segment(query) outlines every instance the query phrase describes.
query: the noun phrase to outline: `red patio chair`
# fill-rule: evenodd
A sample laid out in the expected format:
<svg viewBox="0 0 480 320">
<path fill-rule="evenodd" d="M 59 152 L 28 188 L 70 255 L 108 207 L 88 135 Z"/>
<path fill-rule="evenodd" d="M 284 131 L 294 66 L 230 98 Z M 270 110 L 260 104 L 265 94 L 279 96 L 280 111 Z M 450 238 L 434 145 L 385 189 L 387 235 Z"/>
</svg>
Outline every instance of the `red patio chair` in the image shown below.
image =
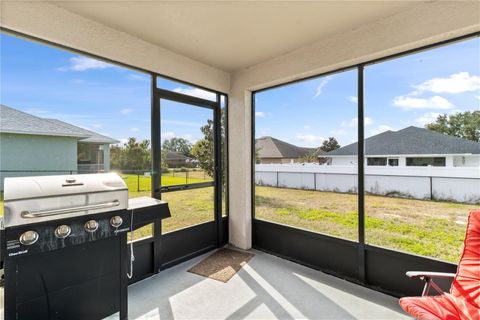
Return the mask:
<svg viewBox="0 0 480 320">
<path fill-rule="evenodd" d="M 407 272 L 407 276 L 411 278 L 418 278 L 425 281 L 425 286 L 421 297 L 406 297 L 400 299 L 400 306 L 408 313 L 420 320 L 480 320 L 480 209 L 470 211 L 467 227 L 463 253 L 458 266 L 456 274 L 431 272 Z M 434 281 L 435 278 L 454 278 L 450 289 L 450 293 L 443 292 Z M 429 289 L 433 287 L 441 295 L 433 296 L 428 296 Z"/>
</svg>

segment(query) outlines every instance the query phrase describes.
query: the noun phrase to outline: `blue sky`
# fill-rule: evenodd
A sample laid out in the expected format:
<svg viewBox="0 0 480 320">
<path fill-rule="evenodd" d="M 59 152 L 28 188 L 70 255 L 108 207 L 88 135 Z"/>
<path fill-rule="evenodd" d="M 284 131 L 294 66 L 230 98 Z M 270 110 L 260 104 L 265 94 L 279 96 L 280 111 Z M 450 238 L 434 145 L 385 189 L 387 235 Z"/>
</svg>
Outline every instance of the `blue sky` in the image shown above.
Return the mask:
<svg viewBox="0 0 480 320">
<path fill-rule="evenodd" d="M 421 127 L 435 119 L 438 114 L 480 109 L 480 39 L 476 38 L 365 67 L 365 134 L 369 136 L 388 130 L 397 130 L 411 125 Z M 329 76 L 317 78 L 261 92 L 256 95 L 256 137 L 272 136 L 300 146 L 318 147 L 326 137 L 335 136 L 342 146 L 357 141 L 357 106 L 356 69 Z"/>
<path fill-rule="evenodd" d="M 1 103 L 41 117 L 59 119 L 106 135 L 123 141 L 130 137 L 141 139 L 150 139 L 150 79 L 148 75 L 88 58 L 66 51 L 7 35 L 1 33 L 0 72 L 1 79 L 0 98 Z M 440 113 L 452 113 L 464 110 L 478 110 L 480 106 L 480 40 L 477 38 L 366 67 L 365 72 L 366 132 L 367 136 L 391 129 L 396 130 L 411 125 L 422 126 Z M 343 145 L 356 141 L 356 122 L 357 104 L 356 71 L 352 70 L 326 77 L 322 77 L 262 92 L 256 95 L 256 137 L 268 135 L 302 146 L 319 146 L 325 137 L 334 136 Z M 163 101 L 162 106 L 162 139 L 175 136 L 187 138 L 193 143 L 202 137 L 200 129 L 212 115 L 210 110 Z M 209 99 L 214 99 L 211 93 L 161 78 L 157 80 L 160 87 Z"/>
<path fill-rule="evenodd" d="M 124 141 L 129 137 L 140 139 L 150 139 L 150 117 L 151 99 L 150 76 L 146 74 L 85 57 L 66 51 L 7 35 L 1 33 L 0 72 L 1 80 L 0 103 L 43 118 L 54 118 Z M 162 140 L 176 136 L 185 137 L 193 142 L 203 137 L 200 129 L 213 114 L 210 110 L 178 105 L 168 101 L 162 101 Z M 208 92 L 158 77 L 158 87 L 215 100 L 215 96 Z"/>
</svg>

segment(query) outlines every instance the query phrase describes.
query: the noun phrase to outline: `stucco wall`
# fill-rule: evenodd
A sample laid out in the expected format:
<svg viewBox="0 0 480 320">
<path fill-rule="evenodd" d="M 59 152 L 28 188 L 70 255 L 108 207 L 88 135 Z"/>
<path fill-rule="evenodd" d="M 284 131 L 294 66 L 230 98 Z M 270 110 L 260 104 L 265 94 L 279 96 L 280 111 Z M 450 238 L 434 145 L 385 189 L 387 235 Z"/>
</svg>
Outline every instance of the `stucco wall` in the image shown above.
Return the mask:
<svg viewBox="0 0 480 320">
<path fill-rule="evenodd" d="M 358 160 L 357 157 L 353 156 L 351 157 L 334 157 L 330 158 L 332 159 L 331 165 L 335 165 L 336 166 L 340 165 L 341 166 L 346 166 L 350 165 L 354 166 L 357 165 Z"/>
<path fill-rule="evenodd" d="M 3 181 L 5 177 L 12 176 L 46 175 L 59 174 L 67 174 L 71 171 L 77 171 L 77 140 L 74 138 L 49 136 L 27 135 L 1 133 L 0 138 L 0 176 L 0 190 L 3 190 Z M 39 171 L 49 171 L 47 170 L 64 171 L 64 173 L 44 172 Z M 26 170 L 32 171 L 39 170 L 36 172 L 22 172 Z M 10 171 L 21 171 L 19 172 L 2 172 L 7 170 Z"/>
<path fill-rule="evenodd" d="M 230 210 L 229 214 L 230 230 L 230 243 L 245 249 L 251 247 L 251 146 L 251 91 L 309 76 L 315 75 L 412 49 L 480 31 L 480 11 L 478 2 L 433 1 L 421 3 L 410 9 L 374 22 L 363 25 L 353 30 L 332 36 L 307 46 L 280 56 L 252 67 L 240 70 L 232 74 L 231 79 L 229 114 L 229 129 L 231 134 L 229 138 L 230 168 L 236 168 L 230 170 Z"/>
<path fill-rule="evenodd" d="M 473 155 L 471 156 L 454 156 L 453 159 L 453 166 L 458 167 L 480 167 L 480 155 Z"/>
</svg>

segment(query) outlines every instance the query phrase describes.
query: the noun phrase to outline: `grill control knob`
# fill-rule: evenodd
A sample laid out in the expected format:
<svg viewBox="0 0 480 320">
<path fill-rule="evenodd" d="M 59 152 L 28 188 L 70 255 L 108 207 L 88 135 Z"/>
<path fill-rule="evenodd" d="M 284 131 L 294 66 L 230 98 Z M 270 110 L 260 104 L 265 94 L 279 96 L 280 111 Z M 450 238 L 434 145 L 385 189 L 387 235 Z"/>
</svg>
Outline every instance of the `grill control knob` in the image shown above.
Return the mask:
<svg viewBox="0 0 480 320">
<path fill-rule="evenodd" d="M 69 236 L 71 232 L 71 228 L 67 225 L 59 225 L 55 230 L 55 236 L 58 238 L 63 239 Z"/>
<path fill-rule="evenodd" d="M 98 222 L 94 220 L 90 220 L 85 223 L 84 227 L 87 232 L 95 232 L 98 228 Z"/>
<path fill-rule="evenodd" d="M 123 219 L 119 216 L 113 216 L 110 220 L 110 225 L 115 228 L 117 228 L 121 226 L 123 222 Z"/>
<path fill-rule="evenodd" d="M 35 231 L 26 231 L 20 236 L 19 240 L 21 244 L 26 245 L 31 245 L 38 241 L 39 237 L 39 234 Z"/>
</svg>

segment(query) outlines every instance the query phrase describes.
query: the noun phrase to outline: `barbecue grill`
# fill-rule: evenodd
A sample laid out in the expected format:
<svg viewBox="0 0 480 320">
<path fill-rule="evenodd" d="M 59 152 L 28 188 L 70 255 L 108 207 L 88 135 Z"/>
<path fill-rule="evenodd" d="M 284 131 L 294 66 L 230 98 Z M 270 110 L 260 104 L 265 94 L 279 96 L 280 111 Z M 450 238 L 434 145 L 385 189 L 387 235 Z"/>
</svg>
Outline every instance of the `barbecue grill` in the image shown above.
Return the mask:
<svg viewBox="0 0 480 320">
<path fill-rule="evenodd" d="M 132 213 L 128 209 L 128 190 L 123 180 L 116 173 L 100 174 L 6 178 L 4 185 L 4 212 L 1 250 L 4 263 L 5 291 L 5 319 L 35 320 L 42 319 L 101 319 L 118 312 L 121 319 L 127 319 L 127 273 L 128 261 L 127 232 L 131 230 Z"/>
</svg>

